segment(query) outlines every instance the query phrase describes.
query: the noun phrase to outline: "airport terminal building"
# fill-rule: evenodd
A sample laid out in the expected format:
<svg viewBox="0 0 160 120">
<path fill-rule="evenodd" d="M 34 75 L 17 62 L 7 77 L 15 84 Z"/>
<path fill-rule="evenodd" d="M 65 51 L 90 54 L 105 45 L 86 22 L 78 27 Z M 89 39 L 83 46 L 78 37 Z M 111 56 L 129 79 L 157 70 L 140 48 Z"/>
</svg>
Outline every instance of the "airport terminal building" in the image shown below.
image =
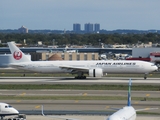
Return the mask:
<svg viewBox="0 0 160 120">
<path fill-rule="evenodd" d="M 132 48 L 134 49 L 128 48 L 127 49 L 121 48 L 83 48 L 70 48 L 66 50 L 67 49 L 61 48 L 49 48 L 35 47 L 33 48 L 19 48 L 26 54 L 30 54 L 30 58 L 32 61 L 47 60 L 99 60 L 99 55 L 103 53 L 117 53 L 128 54 L 132 55 L 132 57 L 131 59 L 137 58 L 140 60 L 152 61 L 155 62 L 160 63 L 160 48 L 150 48 L 152 47 L 144 48 Z M 9 48 L 7 47 L 3 48 L 0 48 L 0 54 L 1 52 L 0 58 L 0 62 L 10 62 L 6 60 L 11 57 Z"/>
</svg>

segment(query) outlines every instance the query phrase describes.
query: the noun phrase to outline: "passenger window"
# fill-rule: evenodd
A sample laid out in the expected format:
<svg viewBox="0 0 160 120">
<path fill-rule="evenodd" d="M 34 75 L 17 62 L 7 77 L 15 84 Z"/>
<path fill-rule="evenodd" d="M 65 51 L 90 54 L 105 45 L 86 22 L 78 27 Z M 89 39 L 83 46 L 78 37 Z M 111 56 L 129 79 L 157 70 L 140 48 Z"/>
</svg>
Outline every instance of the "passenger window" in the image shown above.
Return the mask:
<svg viewBox="0 0 160 120">
<path fill-rule="evenodd" d="M 8 106 L 5 106 L 5 108 L 8 108 Z"/>
</svg>

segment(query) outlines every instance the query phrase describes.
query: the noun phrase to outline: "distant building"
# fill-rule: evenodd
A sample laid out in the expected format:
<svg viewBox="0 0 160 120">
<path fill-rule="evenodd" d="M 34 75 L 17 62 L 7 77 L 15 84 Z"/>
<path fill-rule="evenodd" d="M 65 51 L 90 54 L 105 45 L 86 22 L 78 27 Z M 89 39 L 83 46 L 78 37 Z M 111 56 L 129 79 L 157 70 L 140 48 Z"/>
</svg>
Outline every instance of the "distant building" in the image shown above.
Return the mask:
<svg viewBox="0 0 160 120">
<path fill-rule="evenodd" d="M 81 25 L 79 23 L 75 23 L 74 25 L 73 23 L 73 31 L 77 33 L 81 31 Z"/>
<path fill-rule="evenodd" d="M 98 60 L 99 58 L 99 54 L 97 53 L 76 53 L 78 52 L 70 53 L 66 52 L 50 53 L 46 52 L 34 53 L 33 52 L 29 54 L 31 54 L 32 61 L 43 60 L 41 61 L 48 60 L 71 60 L 69 61 L 75 60 L 79 60 L 77 61 L 84 60 Z"/>
<path fill-rule="evenodd" d="M 21 33 L 28 33 L 28 28 L 27 28 L 23 26 L 17 30 Z"/>
<path fill-rule="evenodd" d="M 85 30 L 84 28 L 85 32 L 89 33 L 93 32 L 93 24 L 89 23 L 86 23 L 84 26 Z"/>
<path fill-rule="evenodd" d="M 99 32 L 100 30 L 100 24 L 96 23 L 95 25 L 94 23 L 94 30 L 95 32 Z"/>
</svg>

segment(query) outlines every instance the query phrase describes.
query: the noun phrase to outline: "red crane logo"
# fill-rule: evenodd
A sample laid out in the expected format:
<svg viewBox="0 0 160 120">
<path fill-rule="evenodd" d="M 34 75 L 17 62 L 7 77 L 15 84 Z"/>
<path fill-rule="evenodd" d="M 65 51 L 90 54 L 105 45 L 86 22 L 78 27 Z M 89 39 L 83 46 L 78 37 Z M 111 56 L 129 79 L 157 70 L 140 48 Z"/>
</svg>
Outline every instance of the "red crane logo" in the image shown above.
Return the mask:
<svg viewBox="0 0 160 120">
<path fill-rule="evenodd" d="M 22 57 L 22 52 L 20 51 L 16 51 L 13 53 L 13 57 L 17 60 L 20 60 Z"/>
</svg>

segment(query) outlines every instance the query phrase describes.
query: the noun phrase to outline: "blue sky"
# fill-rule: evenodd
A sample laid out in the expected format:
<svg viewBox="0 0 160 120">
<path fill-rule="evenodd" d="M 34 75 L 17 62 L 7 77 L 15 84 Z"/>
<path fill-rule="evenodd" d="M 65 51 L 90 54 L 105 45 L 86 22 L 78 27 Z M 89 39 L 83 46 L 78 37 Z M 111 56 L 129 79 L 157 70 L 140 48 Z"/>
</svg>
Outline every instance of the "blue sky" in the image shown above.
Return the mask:
<svg viewBox="0 0 160 120">
<path fill-rule="evenodd" d="M 1 0 L 0 9 L 0 29 L 17 29 L 23 25 L 32 30 L 39 29 L 48 29 L 55 30 L 53 29 L 62 30 L 73 30 L 73 23 L 80 23 L 83 31 L 85 23 L 100 23 L 102 29 L 110 30 L 123 29 L 133 29 L 144 30 L 155 29 L 160 30 L 160 0 Z"/>
</svg>

